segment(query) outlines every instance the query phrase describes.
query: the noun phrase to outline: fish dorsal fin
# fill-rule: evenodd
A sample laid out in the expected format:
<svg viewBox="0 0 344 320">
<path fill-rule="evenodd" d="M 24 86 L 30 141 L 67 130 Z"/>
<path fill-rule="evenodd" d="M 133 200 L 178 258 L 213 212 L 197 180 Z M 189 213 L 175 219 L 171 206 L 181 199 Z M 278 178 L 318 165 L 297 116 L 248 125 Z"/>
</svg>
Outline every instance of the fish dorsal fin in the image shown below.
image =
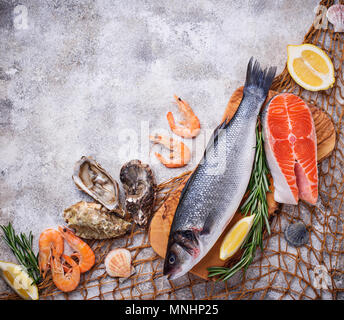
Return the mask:
<svg viewBox="0 0 344 320">
<path fill-rule="evenodd" d="M 218 136 L 219 130 L 224 129 L 226 129 L 229 124 L 230 121 L 227 121 L 227 117 L 220 125 L 216 127 L 213 134 L 214 138 L 214 141 Z"/>
<path fill-rule="evenodd" d="M 229 120 L 228 123 L 226 118 L 221 124 L 214 129 L 214 131 L 209 140 L 206 148 L 204 154 L 204 158 L 206 155 L 206 154 L 213 145 L 217 142 L 220 130 L 226 129 L 229 124 Z"/>
</svg>

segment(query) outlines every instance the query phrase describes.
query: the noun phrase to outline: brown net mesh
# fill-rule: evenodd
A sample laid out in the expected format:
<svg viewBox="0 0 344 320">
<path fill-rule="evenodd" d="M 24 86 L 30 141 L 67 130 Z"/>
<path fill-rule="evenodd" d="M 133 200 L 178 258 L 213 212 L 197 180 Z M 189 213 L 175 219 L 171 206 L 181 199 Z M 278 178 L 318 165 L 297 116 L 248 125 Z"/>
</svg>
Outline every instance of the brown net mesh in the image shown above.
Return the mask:
<svg viewBox="0 0 344 320">
<path fill-rule="evenodd" d="M 282 211 L 273 218 L 271 226 L 272 234 L 265 237 L 263 252 L 258 250 L 254 261 L 245 273 L 239 272 L 226 283 L 206 281 L 191 274 L 172 281 L 166 280 L 162 274 L 162 259 L 154 253 L 149 243 L 147 231 L 136 229 L 124 237 L 112 240 L 89 242 L 97 256 L 96 265 L 91 271 L 83 275 L 78 289 L 69 294 L 64 294 L 57 290 L 49 277 L 41 286 L 41 298 L 64 299 L 82 298 L 87 299 L 229 299 L 344 299 L 344 253 L 343 208 L 344 194 L 343 153 L 344 148 L 343 119 L 344 83 L 343 74 L 344 54 L 342 33 L 334 33 L 331 25 L 325 26 L 325 21 L 319 20 L 321 27 L 312 26 L 304 39 L 304 43 L 312 43 L 326 51 L 335 65 L 336 82 L 332 89 L 313 93 L 302 89 L 291 78 L 286 68 L 275 80 L 272 89 L 281 92 L 286 91 L 295 93 L 311 104 L 315 105 L 328 114 L 334 123 L 337 136 L 336 147 L 332 154 L 319 165 L 319 201 L 315 207 L 302 202 L 297 206 L 283 206 Z M 108 277 L 104 269 L 103 260 L 112 247 L 126 247 L 131 251 L 136 272 L 132 277 L 124 281 Z M 307 225 L 310 232 L 310 242 L 301 248 L 293 248 L 286 243 L 283 232 L 287 225 L 297 221 L 302 221 Z M 157 209 L 173 190 L 187 177 L 187 173 L 159 185 L 159 194 Z M 16 296 L 8 292 L 0 293 L 0 299 L 16 299 Z M 320 1 L 320 5 L 328 8 L 335 1 Z"/>
</svg>

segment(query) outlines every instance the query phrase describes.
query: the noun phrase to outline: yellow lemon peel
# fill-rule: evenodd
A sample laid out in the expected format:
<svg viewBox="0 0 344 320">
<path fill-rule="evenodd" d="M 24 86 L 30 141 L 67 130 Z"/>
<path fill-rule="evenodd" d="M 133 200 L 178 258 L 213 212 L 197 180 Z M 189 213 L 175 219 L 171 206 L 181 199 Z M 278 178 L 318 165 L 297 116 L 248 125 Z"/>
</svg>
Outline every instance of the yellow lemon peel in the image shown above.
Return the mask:
<svg viewBox="0 0 344 320">
<path fill-rule="evenodd" d="M 255 215 L 251 215 L 246 217 L 239 220 L 231 229 L 227 234 L 224 239 L 221 245 L 220 252 L 220 260 L 226 260 L 235 254 L 242 244 L 246 238 L 252 226 L 254 219 Z"/>
<path fill-rule="evenodd" d="M 11 288 L 21 297 L 26 300 L 38 300 L 39 296 L 37 285 L 33 283 L 34 281 L 28 274 L 22 266 L 9 262 L 0 261 L 0 274 Z"/>
</svg>

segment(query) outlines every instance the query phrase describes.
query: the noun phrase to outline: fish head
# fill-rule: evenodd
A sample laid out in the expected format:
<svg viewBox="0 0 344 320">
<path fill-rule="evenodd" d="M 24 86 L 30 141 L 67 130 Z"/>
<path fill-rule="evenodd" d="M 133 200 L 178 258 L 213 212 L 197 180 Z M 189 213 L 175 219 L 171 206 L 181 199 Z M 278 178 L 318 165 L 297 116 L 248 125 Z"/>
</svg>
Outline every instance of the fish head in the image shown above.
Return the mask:
<svg viewBox="0 0 344 320">
<path fill-rule="evenodd" d="M 163 274 L 168 276 L 171 280 L 179 277 L 183 275 L 189 271 L 194 265 L 195 260 L 199 256 L 200 252 L 199 243 L 197 236 L 192 230 L 186 230 L 182 231 L 177 231 L 170 235 L 170 238 L 165 258 L 164 265 L 164 269 Z"/>
</svg>

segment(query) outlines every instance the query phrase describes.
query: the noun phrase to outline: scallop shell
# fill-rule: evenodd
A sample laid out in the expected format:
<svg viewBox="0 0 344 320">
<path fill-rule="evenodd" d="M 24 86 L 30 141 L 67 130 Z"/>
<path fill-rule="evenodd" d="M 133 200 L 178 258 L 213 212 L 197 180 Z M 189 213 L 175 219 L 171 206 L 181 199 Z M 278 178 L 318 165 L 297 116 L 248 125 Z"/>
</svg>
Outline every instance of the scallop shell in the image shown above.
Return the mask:
<svg viewBox="0 0 344 320">
<path fill-rule="evenodd" d="M 133 269 L 131 265 L 131 256 L 130 252 L 126 249 L 122 248 L 118 248 L 113 250 L 109 252 L 105 259 L 105 264 L 107 274 L 112 277 L 129 278 L 132 273 Z"/>
<path fill-rule="evenodd" d="M 305 226 L 302 222 L 298 222 L 298 223 L 291 224 L 286 228 L 284 233 L 285 237 L 285 238 L 289 244 L 295 247 L 299 247 L 304 245 L 308 242 L 309 236 L 309 232 L 308 232 L 306 227 Z"/>
<path fill-rule="evenodd" d="M 100 203 L 109 210 L 113 211 L 119 209 L 119 188 L 118 184 L 96 161 L 91 157 L 87 157 L 83 156 L 75 165 L 74 172 L 72 177 L 77 187 L 89 195 L 95 200 Z"/>
<path fill-rule="evenodd" d="M 330 23 L 332 23 L 334 27 L 334 31 L 337 32 L 343 32 L 344 30 L 344 5 L 339 4 L 335 4 L 330 7 L 327 12 L 327 17 Z"/>
</svg>

